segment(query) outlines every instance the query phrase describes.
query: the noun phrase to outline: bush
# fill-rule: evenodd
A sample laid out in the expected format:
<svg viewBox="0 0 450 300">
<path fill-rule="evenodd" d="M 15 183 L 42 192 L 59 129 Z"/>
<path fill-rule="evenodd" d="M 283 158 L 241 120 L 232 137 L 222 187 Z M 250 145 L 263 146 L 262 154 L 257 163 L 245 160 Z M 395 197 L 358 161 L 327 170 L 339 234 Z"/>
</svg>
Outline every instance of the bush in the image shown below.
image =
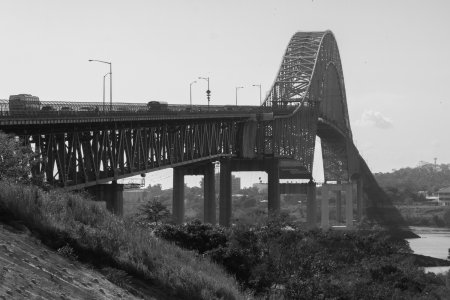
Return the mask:
<svg viewBox="0 0 450 300">
<path fill-rule="evenodd" d="M 433 291 L 440 295 L 447 292 L 444 281 L 433 279 L 404 259 L 404 254 L 411 252 L 405 241 L 393 241 L 386 232 L 365 230 L 352 232 L 323 231 L 319 230 L 307 231 L 302 230 L 281 217 L 271 219 L 265 226 L 255 226 L 251 227 L 237 226 L 225 231 L 218 227 L 202 224 L 198 221 L 179 226 L 167 225 L 160 226 L 156 231 L 157 235 L 170 240 L 181 246 L 207 256 L 224 267 L 227 271 L 234 275 L 244 288 L 251 290 L 258 297 L 273 299 L 378 299 L 395 298 L 406 299 L 428 295 Z"/>
<path fill-rule="evenodd" d="M 153 237 L 147 229 L 137 226 L 132 222 L 124 221 L 101 208 L 98 203 L 86 200 L 80 195 L 56 191 L 44 192 L 35 187 L 16 184 L 10 182 L 0 181 L 0 220 L 15 219 L 20 220 L 29 228 L 40 237 L 43 242 L 65 255 L 77 256 L 101 268 L 106 267 L 111 267 L 146 280 L 163 289 L 168 295 L 188 299 L 239 299 L 243 298 L 238 286 L 233 278 L 223 272 L 222 268 L 192 253 L 176 247 L 171 244 Z M 111 275 L 113 279 L 124 275 L 117 272 Z"/>
<path fill-rule="evenodd" d="M 227 238 L 225 229 L 220 227 L 216 227 L 209 224 L 204 224 L 198 220 L 193 221 L 182 225 L 177 225 L 165 224 L 158 227 L 154 230 L 155 235 L 163 238 L 176 244 L 176 245 L 189 250 L 194 250 L 202 254 L 210 250 L 225 246 L 227 241 Z"/>
</svg>

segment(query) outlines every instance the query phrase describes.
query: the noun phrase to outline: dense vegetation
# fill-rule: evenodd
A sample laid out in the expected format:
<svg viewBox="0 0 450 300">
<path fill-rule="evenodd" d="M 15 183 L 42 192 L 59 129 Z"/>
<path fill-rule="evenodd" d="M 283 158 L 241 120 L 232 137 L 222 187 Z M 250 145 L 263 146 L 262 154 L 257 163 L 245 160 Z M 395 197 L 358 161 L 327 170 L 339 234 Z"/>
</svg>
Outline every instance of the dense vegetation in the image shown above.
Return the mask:
<svg viewBox="0 0 450 300">
<path fill-rule="evenodd" d="M 410 250 L 404 241 L 392 241 L 386 233 L 367 231 L 343 232 L 305 231 L 293 224 L 287 223 L 279 218 L 270 220 L 266 226 L 240 227 L 228 229 L 202 224 L 198 221 L 178 226 L 167 224 L 155 228 L 155 234 L 184 248 L 196 251 L 200 254 L 211 257 L 214 261 L 223 265 L 245 288 L 254 292 L 256 296 L 266 299 L 409 299 L 415 298 L 426 299 L 445 299 L 450 293 L 450 275 L 446 277 L 426 274 L 415 266 L 408 254 Z"/>
<path fill-rule="evenodd" d="M 386 173 L 375 173 L 374 175 L 377 181 L 395 203 L 411 203 L 417 201 L 423 201 L 425 200 L 424 196 L 419 196 L 418 191 L 424 191 L 430 194 L 436 192 L 441 188 L 450 187 L 450 164 L 435 165 L 424 163 L 419 166 L 414 168 L 404 168 Z"/>
<path fill-rule="evenodd" d="M 58 191 L 45 192 L 33 186 L 26 186 L 5 181 L 0 181 L 0 220 L 4 222 L 18 220 L 41 238 L 47 244 L 57 250 L 68 244 L 77 256 L 87 259 L 92 263 L 100 267 L 111 266 L 146 280 L 183 299 L 238 299 L 243 298 L 233 278 L 225 273 L 216 265 L 191 253 L 152 236 L 150 231 L 130 220 L 124 220 L 109 213 L 97 203 L 89 200 L 80 195 L 76 195 Z"/>
<path fill-rule="evenodd" d="M 306 231 L 297 225 L 288 221 L 287 216 L 274 218 L 255 226 L 238 226 L 228 229 L 212 226 L 195 221 L 182 225 L 159 224 L 168 218 L 168 212 L 162 202 L 168 197 L 159 187 L 159 194 L 140 208 L 140 218 L 119 218 L 109 213 L 97 203 L 91 201 L 81 194 L 72 194 L 56 190 L 44 191 L 39 187 L 31 185 L 28 175 L 33 166 L 31 152 L 18 141 L 4 135 L 0 137 L 9 141 L 8 147 L 0 148 L 0 222 L 20 222 L 26 226 L 45 243 L 67 256 L 87 261 L 98 267 L 117 269 L 115 281 L 119 283 L 130 275 L 147 280 L 151 284 L 160 287 L 172 296 L 184 299 L 242 299 L 246 297 L 240 290 L 247 290 L 246 294 L 265 299 L 409 299 L 441 299 L 450 294 L 450 274 L 446 277 L 426 274 L 415 266 L 408 256 L 409 249 L 405 242 L 391 240 L 386 233 L 375 231 L 336 232 Z M 239 202 L 242 208 L 253 208 L 257 214 L 264 214 L 257 199 L 253 199 L 253 191 L 249 190 Z M 198 197 L 201 191 L 193 189 L 187 196 L 193 207 L 202 204 Z M 223 268 L 227 270 L 231 275 L 225 274 Z"/>
<path fill-rule="evenodd" d="M 91 201 L 84 194 L 74 194 L 58 190 L 43 191 L 40 187 L 30 184 L 29 171 L 33 168 L 30 148 L 24 147 L 17 139 L 0 133 L 0 222 L 25 225 L 46 244 L 64 255 L 86 261 L 100 268 L 115 268 L 119 277 L 115 281 L 119 283 L 129 275 L 144 279 L 150 284 L 166 291 L 167 296 L 183 299 L 244 299 L 234 278 L 225 273 L 221 267 L 205 259 L 165 241 L 154 237 L 148 229 L 132 219 L 123 219 L 111 214 L 97 202 Z M 150 212 L 143 207 L 144 212 Z"/>
</svg>

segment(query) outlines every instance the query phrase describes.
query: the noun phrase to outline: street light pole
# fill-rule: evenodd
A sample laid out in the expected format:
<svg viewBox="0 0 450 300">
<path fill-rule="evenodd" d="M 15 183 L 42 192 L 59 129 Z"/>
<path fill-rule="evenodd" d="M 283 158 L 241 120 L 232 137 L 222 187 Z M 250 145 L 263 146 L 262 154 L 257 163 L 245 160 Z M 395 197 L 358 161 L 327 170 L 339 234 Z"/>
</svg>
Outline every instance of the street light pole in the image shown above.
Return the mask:
<svg viewBox="0 0 450 300">
<path fill-rule="evenodd" d="M 198 81 L 194 81 L 190 83 L 190 108 L 192 111 L 192 85 Z"/>
<path fill-rule="evenodd" d="M 103 78 L 103 107 L 102 111 L 105 112 L 105 82 L 106 76 L 110 75 L 110 73 L 108 73 L 104 75 Z"/>
<path fill-rule="evenodd" d="M 259 93 L 260 103 L 260 107 L 262 104 L 262 99 L 261 88 L 261 84 L 254 84 L 251 86 L 259 87 Z"/>
<path fill-rule="evenodd" d="M 236 88 L 236 107 L 238 104 L 238 89 L 245 88 L 241 86 L 237 87 Z"/>
<path fill-rule="evenodd" d="M 207 77 L 198 77 L 198 79 L 202 79 L 207 81 L 207 92 L 206 90 L 208 105 L 208 109 L 209 111 L 210 101 L 210 93 L 211 93 L 209 85 L 209 79 L 211 78 Z"/>
<path fill-rule="evenodd" d="M 89 62 L 98 62 L 102 63 L 109 64 L 110 68 L 110 73 L 109 71 L 110 79 L 110 111 L 112 111 L 112 62 L 108 62 L 99 60 L 94 60 L 90 59 Z"/>
</svg>

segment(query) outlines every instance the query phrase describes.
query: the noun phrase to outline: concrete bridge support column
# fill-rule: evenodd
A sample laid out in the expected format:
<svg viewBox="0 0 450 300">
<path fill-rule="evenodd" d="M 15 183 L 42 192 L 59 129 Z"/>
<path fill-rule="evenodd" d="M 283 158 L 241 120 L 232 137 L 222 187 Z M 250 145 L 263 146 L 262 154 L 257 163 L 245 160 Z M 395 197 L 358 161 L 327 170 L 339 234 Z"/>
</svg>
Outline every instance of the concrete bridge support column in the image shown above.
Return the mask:
<svg viewBox="0 0 450 300">
<path fill-rule="evenodd" d="M 229 159 L 225 159 L 220 161 L 220 184 L 219 207 L 219 224 L 222 226 L 229 227 L 231 224 L 232 202 L 232 193 L 231 170 L 231 163 Z"/>
<path fill-rule="evenodd" d="M 184 209 L 185 211 L 184 202 L 184 169 L 177 167 L 179 168 L 173 168 L 173 200 L 172 211 L 173 219 L 176 224 L 182 224 L 184 221 Z"/>
<path fill-rule="evenodd" d="M 116 215 L 121 216 L 123 215 L 123 184 L 117 184 L 117 180 L 113 180 L 111 184 L 101 184 L 97 185 L 87 188 L 87 191 L 92 195 L 93 195 L 96 201 L 106 201 L 106 208 L 111 212 Z"/>
<path fill-rule="evenodd" d="M 316 215 L 316 209 L 317 205 L 316 200 L 316 183 L 312 181 L 310 181 L 307 186 L 307 222 L 308 228 L 312 229 L 317 227 L 316 220 L 317 216 Z"/>
<path fill-rule="evenodd" d="M 106 208 L 111 212 L 116 215 L 122 216 L 123 214 L 123 184 L 117 184 L 117 180 L 113 180 L 111 185 L 103 185 L 106 190 L 104 191 L 106 203 Z"/>
<path fill-rule="evenodd" d="M 280 186 L 279 181 L 280 177 L 279 173 L 278 162 L 277 160 L 273 160 L 270 164 L 268 171 L 268 213 L 273 215 L 280 211 Z"/>
<path fill-rule="evenodd" d="M 216 211 L 215 188 L 215 183 L 214 164 L 210 163 L 205 167 L 204 178 L 204 222 L 214 225 L 216 224 Z"/>
<path fill-rule="evenodd" d="M 327 184 L 323 184 L 322 187 L 321 209 L 321 227 L 324 231 L 330 228 L 329 219 L 329 192 L 330 192 L 328 187 Z"/>
<path fill-rule="evenodd" d="M 357 216 L 359 221 L 361 221 L 361 220 L 364 215 L 365 206 L 364 202 L 363 191 L 363 182 L 362 178 L 358 178 L 356 182 L 356 194 L 357 212 Z"/>
<path fill-rule="evenodd" d="M 342 221 L 342 194 L 341 190 L 337 190 L 339 191 L 336 191 L 336 220 L 337 224 L 340 224 Z M 339 185 L 342 183 L 339 181 L 336 183 Z"/>
<path fill-rule="evenodd" d="M 349 229 L 353 227 L 353 184 L 351 183 L 345 185 L 345 189 L 346 209 L 346 227 Z"/>
</svg>

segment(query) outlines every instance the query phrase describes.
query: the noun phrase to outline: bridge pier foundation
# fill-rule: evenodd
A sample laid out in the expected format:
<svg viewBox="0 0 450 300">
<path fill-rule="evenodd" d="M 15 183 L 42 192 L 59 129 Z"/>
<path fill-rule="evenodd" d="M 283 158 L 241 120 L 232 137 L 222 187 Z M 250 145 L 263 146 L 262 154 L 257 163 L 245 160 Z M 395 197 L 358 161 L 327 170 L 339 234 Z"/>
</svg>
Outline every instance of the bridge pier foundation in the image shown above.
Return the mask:
<svg viewBox="0 0 450 300">
<path fill-rule="evenodd" d="M 204 222 L 214 225 L 216 224 L 216 209 L 215 188 L 215 176 L 214 171 L 215 167 L 213 163 L 210 163 L 205 166 L 204 177 Z"/>
<path fill-rule="evenodd" d="M 176 224 L 182 224 L 184 221 L 184 208 L 185 210 L 184 201 L 184 171 L 181 167 L 173 168 L 173 200 L 172 211 L 173 219 Z"/>
<path fill-rule="evenodd" d="M 232 192 L 232 185 L 231 174 L 232 172 L 231 167 L 231 163 L 229 159 L 224 159 L 220 161 L 220 184 L 219 207 L 219 224 L 222 226 L 229 227 L 231 224 L 232 202 L 231 196 Z"/>
<path fill-rule="evenodd" d="M 316 205 L 317 207 L 316 200 L 316 183 L 312 181 L 310 181 L 307 185 L 307 224 L 308 228 L 312 229 L 317 227 L 316 220 L 317 216 L 316 211 Z"/>
</svg>

